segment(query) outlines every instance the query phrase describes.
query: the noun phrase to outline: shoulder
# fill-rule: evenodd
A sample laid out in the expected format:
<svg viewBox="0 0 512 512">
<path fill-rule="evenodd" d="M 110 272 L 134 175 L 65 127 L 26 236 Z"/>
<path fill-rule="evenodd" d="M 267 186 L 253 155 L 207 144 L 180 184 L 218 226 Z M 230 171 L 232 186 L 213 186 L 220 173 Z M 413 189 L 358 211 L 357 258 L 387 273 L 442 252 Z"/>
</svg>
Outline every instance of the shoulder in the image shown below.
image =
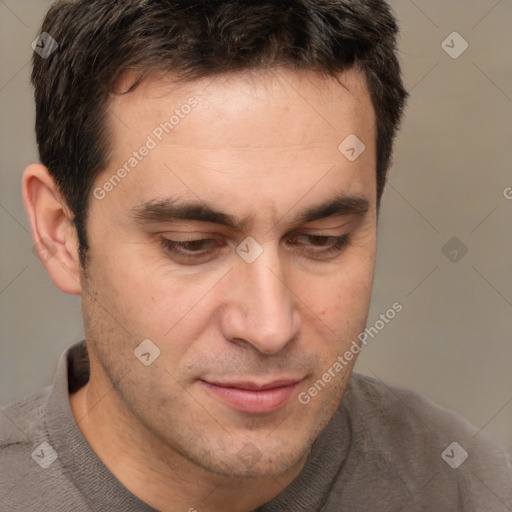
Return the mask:
<svg viewBox="0 0 512 512">
<path fill-rule="evenodd" d="M 0 448 L 4 448 L 11 445 L 31 443 L 45 432 L 45 418 L 47 401 L 51 390 L 51 386 L 47 386 L 16 401 L 4 406 L 0 406 Z"/>
<path fill-rule="evenodd" d="M 474 448 L 473 457 L 495 457 L 505 463 L 509 458 L 501 444 L 485 431 L 474 426 L 460 413 L 442 406 L 420 393 L 404 387 L 388 384 L 378 379 L 354 372 L 351 378 L 347 398 L 353 421 L 364 424 L 365 431 L 369 434 L 385 437 L 389 442 L 390 448 L 399 452 L 410 449 L 417 450 L 417 444 L 427 441 L 436 442 L 441 446 L 454 441 L 465 442 L 467 447 Z"/>
<path fill-rule="evenodd" d="M 379 379 L 357 373 L 353 373 L 349 387 L 348 399 L 354 412 L 367 417 L 370 416 L 384 420 L 371 423 L 374 427 L 386 430 L 392 428 L 403 427 L 408 432 L 407 427 L 413 427 L 422 426 L 433 434 L 433 428 L 438 435 L 442 432 L 450 432 L 462 435 L 473 435 L 479 432 L 477 428 L 468 422 L 462 415 L 457 412 L 441 406 L 426 396 L 411 389 L 386 383 Z"/>
<path fill-rule="evenodd" d="M 45 424 L 46 406 L 51 387 L 47 387 L 0 408 L 0 494 L 3 498 L 0 507 L 0 511 L 9 510 L 35 510 L 26 502 L 34 483 L 42 475 L 36 475 L 36 461 L 34 453 L 39 445 L 44 452 L 44 443 L 47 439 Z"/>
<path fill-rule="evenodd" d="M 60 456 L 52 446 L 47 427 L 48 402 L 53 386 L 48 386 L 21 399 L 0 408 L 0 497 L 0 512 L 34 512 L 42 510 L 62 511 L 73 510 L 80 512 L 89 511 L 89 507 L 70 479 L 65 474 L 64 469 L 60 463 Z"/>
<path fill-rule="evenodd" d="M 3 473 L 0 482 L 0 487 L 10 484 L 12 485 L 20 475 L 30 471 L 34 462 L 32 455 L 36 447 L 47 441 L 46 424 L 46 406 L 51 387 L 47 387 L 0 408 L 0 467 L 7 471 Z M 2 488 L 2 492 L 6 490 Z"/>
<path fill-rule="evenodd" d="M 500 510 L 499 503 L 512 507 L 512 462 L 502 445 L 489 434 L 473 425 L 459 413 L 441 406 L 422 394 L 403 387 L 387 384 L 376 378 L 353 373 L 346 396 L 342 402 L 349 411 L 354 441 L 360 451 L 359 456 L 377 462 L 381 468 L 393 474 L 412 492 L 434 495 L 440 491 L 457 494 L 458 500 L 478 503 L 485 498 L 495 500 L 497 509 L 489 506 L 488 510 Z"/>
</svg>

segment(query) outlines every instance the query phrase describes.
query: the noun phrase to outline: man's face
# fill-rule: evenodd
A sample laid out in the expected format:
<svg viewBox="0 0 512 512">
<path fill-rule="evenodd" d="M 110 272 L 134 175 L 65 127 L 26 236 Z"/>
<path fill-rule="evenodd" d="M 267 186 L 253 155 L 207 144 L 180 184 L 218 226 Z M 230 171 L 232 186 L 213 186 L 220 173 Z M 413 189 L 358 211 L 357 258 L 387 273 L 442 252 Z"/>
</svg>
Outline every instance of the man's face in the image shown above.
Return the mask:
<svg viewBox="0 0 512 512">
<path fill-rule="evenodd" d="M 112 383 L 115 399 L 136 432 L 148 434 L 164 447 L 215 473 L 232 476 L 277 475 L 300 462 L 339 404 L 348 383 L 354 360 L 337 373 L 305 404 L 299 399 L 328 371 L 364 329 L 369 307 L 376 248 L 375 118 L 363 74 L 353 69 L 340 76 L 341 82 L 316 75 L 280 69 L 265 73 L 227 76 L 178 85 L 154 77 L 132 93 L 114 97 L 109 108 L 113 150 L 109 167 L 95 181 L 91 197 L 87 229 L 90 246 L 88 272 L 82 276 L 84 324 L 92 365 L 91 381 Z M 355 161 L 350 147 L 337 148 L 350 134 L 357 136 L 367 148 Z M 177 218 L 176 207 L 199 205 L 184 212 L 188 218 Z M 335 201 L 335 207 L 319 212 L 319 208 Z M 315 219 L 304 217 L 304 213 L 316 210 Z M 104 184 L 117 172 L 113 187 Z M 209 208 L 225 215 L 207 215 Z M 185 243 L 175 247 L 166 240 Z"/>
</svg>

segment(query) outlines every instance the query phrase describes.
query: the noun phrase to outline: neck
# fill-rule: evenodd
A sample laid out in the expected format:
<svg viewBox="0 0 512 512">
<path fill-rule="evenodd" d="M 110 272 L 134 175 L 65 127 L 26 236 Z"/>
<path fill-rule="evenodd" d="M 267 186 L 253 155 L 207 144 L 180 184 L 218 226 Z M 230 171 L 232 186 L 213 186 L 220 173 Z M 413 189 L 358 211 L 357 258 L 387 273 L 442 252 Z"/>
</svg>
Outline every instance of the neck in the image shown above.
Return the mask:
<svg viewBox="0 0 512 512">
<path fill-rule="evenodd" d="M 119 400 L 115 390 L 105 382 L 101 384 L 92 374 L 88 384 L 70 396 L 71 407 L 76 421 L 82 433 L 96 454 L 120 482 L 133 494 L 151 506 L 163 512 L 193 511 L 210 512 L 225 510 L 232 512 L 250 512 L 274 498 L 298 476 L 305 464 L 305 456 L 298 465 L 279 475 L 259 478 L 233 478 L 215 474 L 200 467 L 182 455 L 173 447 L 165 443 L 141 424 Z"/>
</svg>

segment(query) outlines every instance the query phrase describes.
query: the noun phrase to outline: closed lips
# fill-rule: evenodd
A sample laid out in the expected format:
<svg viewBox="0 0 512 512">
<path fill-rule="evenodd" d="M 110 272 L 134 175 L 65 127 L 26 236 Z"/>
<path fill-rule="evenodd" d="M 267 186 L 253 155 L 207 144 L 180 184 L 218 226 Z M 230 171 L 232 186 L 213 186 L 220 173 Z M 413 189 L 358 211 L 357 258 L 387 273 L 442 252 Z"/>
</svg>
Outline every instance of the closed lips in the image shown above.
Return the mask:
<svg viewBox="0 0 512 512">
<path fill-rule="evenodd" d="M 271 412 L 277 409 L 286 403 L 291 396 L 301 380 L 287 380 L 278 380 L 265 383 L 245 382 L 237 382 L 221 383 L 202 381 L 201 382 L 209 393 L 222 402 L 242 412 L 253 413 L 262 413 Z"/>
</svg>

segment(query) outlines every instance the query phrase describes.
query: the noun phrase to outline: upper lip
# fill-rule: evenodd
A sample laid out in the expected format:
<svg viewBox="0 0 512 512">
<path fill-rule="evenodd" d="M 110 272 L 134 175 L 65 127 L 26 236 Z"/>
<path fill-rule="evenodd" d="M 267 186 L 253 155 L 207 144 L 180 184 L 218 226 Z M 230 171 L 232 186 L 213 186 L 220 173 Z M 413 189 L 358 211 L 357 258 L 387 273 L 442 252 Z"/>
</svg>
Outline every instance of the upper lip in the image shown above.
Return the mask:
<svg viewBox="0 0 512 512">
<path fill-rule="evenodd" d="M 296 384 L 302 380 L 302 378 L 288 379 L 290 378 L 283 378 L 265 382 L 258 382 L 246 380 L 242 381 L 229 381 L 225 382 L 211 381 L 205 380 L 206 383 L 217 386 L 242 389 L 259 391 L 271 389 L 288 386 Z"/>
</svg>

